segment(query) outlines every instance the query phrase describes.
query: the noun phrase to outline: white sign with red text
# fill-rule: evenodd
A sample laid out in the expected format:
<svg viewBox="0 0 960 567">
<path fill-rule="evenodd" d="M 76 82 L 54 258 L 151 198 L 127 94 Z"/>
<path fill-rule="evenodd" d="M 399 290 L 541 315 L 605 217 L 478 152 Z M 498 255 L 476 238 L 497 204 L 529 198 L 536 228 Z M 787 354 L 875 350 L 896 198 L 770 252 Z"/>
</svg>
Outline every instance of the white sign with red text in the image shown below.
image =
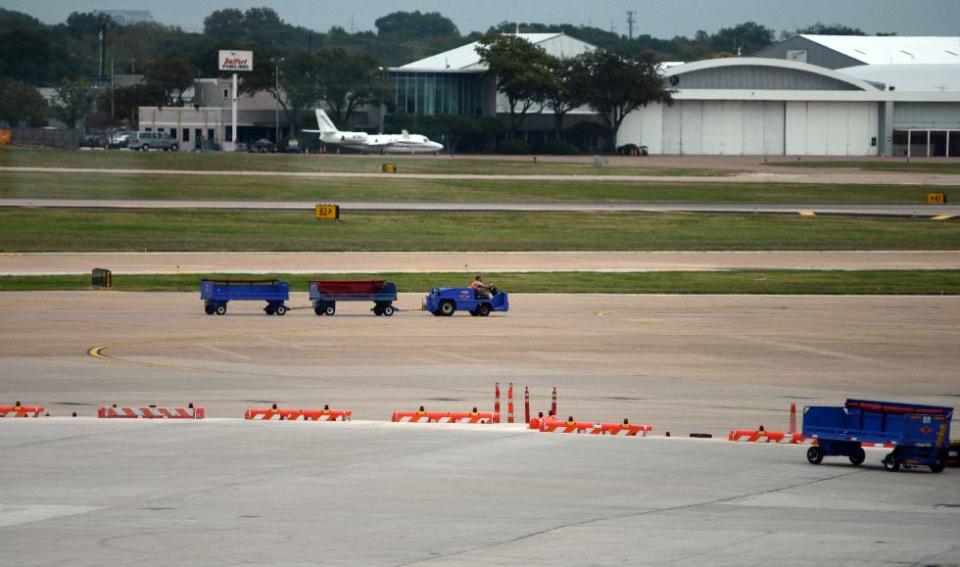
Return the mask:
<svg viewBox="0 0 960 567">
<path fill-rule="evenodd" d="M 253 71 L 253 51 L 219 50 L 219 70 L 232 72 Z"/>
</svg>

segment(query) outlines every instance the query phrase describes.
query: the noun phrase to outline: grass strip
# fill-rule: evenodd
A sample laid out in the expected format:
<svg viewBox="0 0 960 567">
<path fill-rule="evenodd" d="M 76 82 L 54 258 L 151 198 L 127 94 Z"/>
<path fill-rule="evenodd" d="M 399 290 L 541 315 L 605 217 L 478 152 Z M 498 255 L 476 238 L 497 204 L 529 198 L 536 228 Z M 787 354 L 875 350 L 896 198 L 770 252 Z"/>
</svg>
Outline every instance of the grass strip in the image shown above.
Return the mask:
<svg viewBox="0 0 960 567">
<path fill-rule="evenodd" d="M 338 223 L 316 221 L 310 211 L 112 210 L 93 210 L 0 208 L 0 252 L 287 251 L 659 251 L 698 250 L 954 250 L 960 248 L 960 222 L 935 222 L 925 219 L 849 217 L 812 217 L 735 214 L 651 213 L 491 213 L 457 212 L 345 213 Z"/>
<path fill-rule="evenodd" d="M 566 161 L 536 159 L 533 155 L 504 160 L 495 157 L 447 156 L 404 156 L 400 155 L 372 156 L 326 154 L 320 155 L 226 153 L 99 151 L 83 151 L 44 149 L 0 148 L 0 166 L 127 169 L 165 169 L 211 171 L 347 172 L 364 173 L 381 173 L 383 163 L 396 163 L 400 173 L 498 175 L 620 175 L 689 176 L 722 176 L 739 172 L 735 170 L 686 167 L 646 166 L 642 157 L 625 164 L 618 160 L 611 164 L 597 166 L 582 157 L 577 161 L 572 158 Z"/>
<path fill-rule="evenodd" d="M 790 271 L 733 271 L 600 273 L 594 272 L 485 273 L 485 279 L 511 293 L 721 294 L 882 295 L 960 295 L 960 270 L 902 271 Z M 276 278 L 289 282 L 292 291 L 306 292 L 310 279 L 385 279 L 395 282 L 401 292 L 425 292 L 433 287 L 452 287 L 467 286 L 472 274 L 460 273 L 373 273 L 367 274 L 284 274 L 262 275 L 238 274 L 215 274 L 219 278 Z M 191 274 L 167 275 L 123 275 L 114 274 L 112 291 L 145 292 L 198 292 L 201 275 Z M 89 275 L 62 275 L 58 276 L 0 276 L 0 291 L 80 291 L 92 289 Z"/>
<path fill-rule="evenodd" d="M 304 178 L 280 177 L 274 178 L 202 176 L 181 177 L 174 175 L 120 175 L 4 172 L 0 190 L 0 198 L 137 199 L 160 200 L 264 200 L 329 202 L 352 201 L 414 201 L 469 202 L 473 201 L 632 202 L 755 203 L 792 204 L 925 204 L 927 188 L 918 186 L 878 185 L 721 183 L 694 184 L 677 181 L 654 182 L 584 181 L 572 176 L 565 181 L 513 180 L 424 180 L 386 177 L 382 179 Z"/>
</svg>

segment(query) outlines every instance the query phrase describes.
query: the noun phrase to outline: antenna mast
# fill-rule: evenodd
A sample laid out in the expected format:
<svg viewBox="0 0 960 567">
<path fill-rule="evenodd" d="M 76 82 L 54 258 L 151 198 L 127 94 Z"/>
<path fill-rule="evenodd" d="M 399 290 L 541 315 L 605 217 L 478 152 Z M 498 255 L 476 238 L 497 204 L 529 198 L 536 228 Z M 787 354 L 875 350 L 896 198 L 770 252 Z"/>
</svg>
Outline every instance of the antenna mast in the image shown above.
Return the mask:
<svg viewBox="0 0 960 567">
<path fill-rule="evenodd" d="M 628 34 L 629 39 L 632 40 L 633 38 L 633 34 L 635 19 L 634 19 L 636 12 L 633 10 L 629 10 L 625 13 L 627 14 Z"/>
</svg>

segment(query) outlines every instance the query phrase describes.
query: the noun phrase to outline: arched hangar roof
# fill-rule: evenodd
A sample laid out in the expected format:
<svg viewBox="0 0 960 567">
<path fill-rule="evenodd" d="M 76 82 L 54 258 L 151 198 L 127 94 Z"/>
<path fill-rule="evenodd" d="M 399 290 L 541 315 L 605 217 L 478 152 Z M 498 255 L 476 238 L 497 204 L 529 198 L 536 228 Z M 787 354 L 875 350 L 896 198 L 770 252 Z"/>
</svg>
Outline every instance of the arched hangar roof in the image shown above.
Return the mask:
<svg viewBox="0 0 960 567">
<path fill-rule="evenodd" d="M 771 90 L 786 91 L 792 90 L 829 91 L 856 91 L 877 92 L 878 88 L 864 80 L 822 67 L 806 63 L 777 59 L 751 58 L 724 58 L 700 61 L 669 68 L 662 73 L 671 87 L 679 89 Z"/>
</svg>

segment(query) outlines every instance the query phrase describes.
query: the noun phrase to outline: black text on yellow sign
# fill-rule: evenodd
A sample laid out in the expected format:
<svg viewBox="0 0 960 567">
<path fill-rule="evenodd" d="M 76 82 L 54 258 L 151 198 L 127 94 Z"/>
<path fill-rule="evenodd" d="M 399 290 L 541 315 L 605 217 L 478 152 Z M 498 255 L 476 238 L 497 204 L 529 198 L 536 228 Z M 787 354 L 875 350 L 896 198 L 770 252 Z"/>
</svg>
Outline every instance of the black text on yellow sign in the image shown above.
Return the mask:
<svg viewBox="0 0 960 567">
<path fill-rule="evenodd" d="M 319 220 L 330 220 L 335 221 L 340 218 L 340 209 L 339 205 L 329 204 L 315 204 L 315 217 Z"/>
<path fill-rule="evenodd" d="M 946 194 L 943 192 L 928 192 L 926 195 L 928 204 L 946 204 Z"/>
</svg>

